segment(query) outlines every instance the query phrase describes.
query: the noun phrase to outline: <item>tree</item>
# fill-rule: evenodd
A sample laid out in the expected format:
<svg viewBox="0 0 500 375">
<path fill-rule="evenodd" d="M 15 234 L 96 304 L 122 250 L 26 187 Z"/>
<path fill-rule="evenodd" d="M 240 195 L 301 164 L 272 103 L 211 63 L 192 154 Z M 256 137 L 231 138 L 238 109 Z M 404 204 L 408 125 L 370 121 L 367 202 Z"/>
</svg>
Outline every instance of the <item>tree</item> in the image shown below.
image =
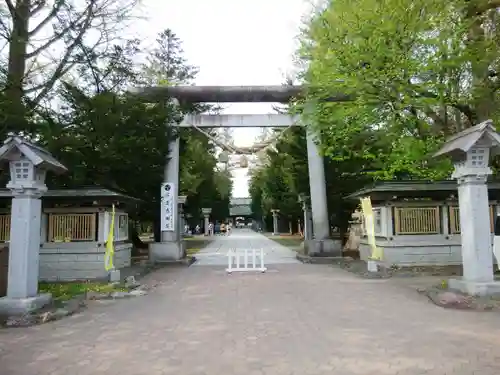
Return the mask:
<svg viewBox="0 0 500 375">
<path fill-rule="evenodd" d="M 281 134 L 273 149 L 268 149 L 266 162 L 252 172 L 250 187 L 250 193 L 252 200 L 252 207 L 256 220 L 265 215 L 270 222 L 270 209 L 279 208 L 284 216 L 291 217 L 293 225 L 298 219 L 302 219 L 302 209 L 298 202 L 298 194 L 310 195 L 309 184 L 310 184 L 308 167 L 306 133 L 306 128 L 294 127 Z M 364 173 L 362 164 L 355 160 L 334 160 L 329 157 L 324 157 L 327 197 L 331 226 L 338 227 L 341 234 L 346 231 L 353 207 L 352 203 L 343 199 L 347 194 L 362 187 L 371 181 L 371 177 Z"/>
<path fill-rule="evenodd" d="M 350 209 L 342 197 L 375 179 L 443 179 L 449 176 L 451 165 L 448 160 L 437 160 L 430 157 L 439 147 L 447 136 L 487 118 L 498 119 L 498 72 L 499 66 L 498 9 L 500 2 L 481 0 L 474 1 L 454 0 L 445 4 L 437 0 L 398 1 L 394 0 L 336 0 L 325 2 L 315 10 L 303 28 L 298 58 L 301 71 L 299 77 L 308 88 L 307 96 L 303 103 L 294 103 L 306 122 L 319 137 L 326 160 L 327 191 L 332 222 L 341 227 L 346 225 Z M 350 102 L 334 103 L 324 100 L 341 92 L 351 98 Z"/>
<path fill-rule="evenodd" d="M 53 128 L 50 134 L 45 135 L 44 140 L 52 153 L 69 167 L 69 171 L 66 175 L 58 176 L 51 183 L 51 187 L 77 187 L 99 185 L 115 189 L 142 200 L 141 211 L 134 213 L 133 218 L 151 220 L 155 217 L 159 202 L 159 187 L 163 179 L 163 171 L 169 143 L 173 137 L 172 128 L 164 126 L 179 121 L 179 112 L 173 105 L 165 106 L 149 106 L 135 99 L 119 96 L 112 92 L 103 92 L 90 97 L 76 87 L 68 86 L 64 95 L 68 108 L 68 113 L 62 118 L 57 130 Z"/>
<path fill-rule="evenodd" d="M 198 68 L 187 63 L 186 59 L 183 57 L 184 53 L 181 40 L 177 36 L 171 29 L 166 29 L 159 33 L 156 41 L 156 45 L 152 52 L 147 58 L 147 63 L 143 66 L 144 80 L 147 85 L 151 85 L 168 84 L 172 85 L 181 84 L 187 84 L 192 82 L 198 72 Z"/>
<path fill-rule="evenodd" d="M 207 136 L 192 128 L 184 128 L 179 130 L 180 142 L 180 193 L 188 196 L 185 211 L 193 217 L 193 223 L 198 220 L 203 207 L 213 207 L 213 212 L 212 216 L 224 220 L 229 214 L 229 201 L 232 184 L 229 176 L 216 170 L 217 162 L 215 155 L 216 147 Z M 183 56 L 182 42 L 171 29 L 167 29 L 158 34 L 155 46 L 143 67 L 143 82 L 148 85 L 163 84 L 175 85 L 191 83 L 199 70 L 187 62 Z M 206 105 L 183 106 L 183 111 L 194 113 L 199 113 L 212 109 Z M 208 131 L 212 137 L 217 135 L 215 131 Z"/>
<path fill-rule="evenodd" d="M 275 144 L 267 148 L 265 162 L 251 172 L 249 192 L 252 199 L 252 209 L 255 219 L 260 220 L 264 217 L 267 225 L 271 220 L 271 209 L 280 209 L 280 215 L 292 221 L 293 226 L 302 215 L 302 209 L 298 201 L 298 194 L 309 194 L 309 187 L 306 146 L 304 129 L 297 127 L 284 130 L 274 130 L 279 133 L 279 137 Z"/>
<path fill-rule="evenodd" d="M 316 12 L 305 26 L 299 54 L 306 67 L 301 76 L 311 89 L 307 101 L 317 104 L 309 108 L 310 121 L 320 133 L 325 153 L 337 161 L 357 161 L 351 165 L 361 165 L 376 178 L 446 178 L 450 173 L 450 164 L 446 161 L 437 161 L 429 157 L 448 135 L 490 117 L 498 118 L 498 50 L 496 1 L 475 1 L 455 0 L 445 4 L 436 0 L 401 1 L 391 0 L 358 0 L 354 1 L 336 0 L 327 3 L 324 9 Z M 340 91 L 351 96 L 353 100 L 348 103 L 325 103 L 322 99 Z"/>
<path fill-rule="evenodd" d="M 5 85 L 2 98 L 2 108 L 4 130 L 20 130 L 30 133 L 36 132 L 27 117 L 45 100 L 50 100 L 53 90 L 61 79 L 81 64 L 86 63 L 89 53 L 96 55 L 104 54 L 113 41 L 117 40 L 126 23 L 132 16 L 137 0 L 55 0 L 51 1 L 43 0 L 6 0 L 0 14 L 0 35 L 8 45 L 9 51 L 6 64 L 6 68 L 3 72 Z"/>
</svg>

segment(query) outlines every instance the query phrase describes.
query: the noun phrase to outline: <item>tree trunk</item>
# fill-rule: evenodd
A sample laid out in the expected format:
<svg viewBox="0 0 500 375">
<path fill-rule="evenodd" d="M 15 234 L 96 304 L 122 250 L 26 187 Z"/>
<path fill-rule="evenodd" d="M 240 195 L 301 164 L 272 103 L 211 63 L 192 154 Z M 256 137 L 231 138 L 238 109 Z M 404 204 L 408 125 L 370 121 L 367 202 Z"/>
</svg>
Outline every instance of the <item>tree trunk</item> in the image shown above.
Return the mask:
<svg viewBox="0 0 500 375">
<path fill-rule="evenodd" d="M 24 129 L 26 109 L 23 102 L 24 94 L 24 80 L 26 69 L 26 55 L 29 38 L 29 20 L 30 16 L 31 0 L 18 0 L 13 9 L 10 9 L 12 20 L 12 31 L 9 46 L 7 81 L 5 92 L 8 102 L 8 106 L 10 114 L 8 121 L 12 122 L 17 129 Z"/>
</svg>

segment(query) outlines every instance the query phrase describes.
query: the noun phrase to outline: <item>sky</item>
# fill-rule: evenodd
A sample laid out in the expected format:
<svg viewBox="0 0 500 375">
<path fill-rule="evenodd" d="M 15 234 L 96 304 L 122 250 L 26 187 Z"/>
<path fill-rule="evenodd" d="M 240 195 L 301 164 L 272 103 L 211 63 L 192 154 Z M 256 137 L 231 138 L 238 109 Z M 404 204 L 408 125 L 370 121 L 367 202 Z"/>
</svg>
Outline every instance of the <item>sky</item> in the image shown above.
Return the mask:
<svg viewBox="0 0 500 375">
<path fill-rule="evenodd" d="M 142 38 L 150 38 L 153 43 L 157 33 L 167 28 L 171 28 L 182 41 L 186 59 L 191 64 L 199 67 L 200 71 L 195 82 L 198 85 L 279 85 L 285 83 L 285 77 L 293 71 L 293 55 L 297 47 L 296 39 L 302 18 L 310 8 L 310 2 L 305 0 L 143 0 L 143 12 L 147 21 L 137 23 L 138 32 Z M 270 104 L 228 104 L 222 113 L 269 113 L 273 112 Z M 233 197 L 249 197 L 247 169 L 236 169 L 233 173 Z M 245 129 L 234 129 L 233 136 L 237 146 L 251 145 L 260 131 L 257 127 Z"/>
</svg>

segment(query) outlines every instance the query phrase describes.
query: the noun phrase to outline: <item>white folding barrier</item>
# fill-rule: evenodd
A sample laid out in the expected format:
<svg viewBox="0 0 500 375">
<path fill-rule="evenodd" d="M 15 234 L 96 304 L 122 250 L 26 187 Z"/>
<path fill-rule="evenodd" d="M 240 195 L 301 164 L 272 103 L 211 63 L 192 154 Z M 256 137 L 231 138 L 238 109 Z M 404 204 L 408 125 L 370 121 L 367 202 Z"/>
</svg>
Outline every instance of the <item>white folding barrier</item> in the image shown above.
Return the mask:
<svg viewBox="0 0 500 375">
<path fill-rule="evenodd" d="M 264 264 L 264 250 L 262 249 L 259 250 L 255 249 L 232 249 L 227 253 L 228 259 L 228 268 L 226 269 L 227 273 L 238 272 L 250 271 L 254 271 L 265 272 L 267 269 Z"/>
</svg>

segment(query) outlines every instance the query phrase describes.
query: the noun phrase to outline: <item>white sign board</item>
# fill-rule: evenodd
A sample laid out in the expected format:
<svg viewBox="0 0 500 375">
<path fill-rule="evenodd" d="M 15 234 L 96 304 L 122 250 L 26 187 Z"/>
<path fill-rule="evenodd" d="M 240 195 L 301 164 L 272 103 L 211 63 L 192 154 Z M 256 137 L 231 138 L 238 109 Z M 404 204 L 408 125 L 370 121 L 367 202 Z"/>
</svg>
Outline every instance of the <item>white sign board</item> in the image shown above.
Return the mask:
<svg viewBox="0 0 500 375">
<path fill-rule="evenodd" d="M 176 191 L 174 183 L 163 183 L 161 186 L 161 231 L 175 231 L 175 217 Z"/>
</svg>

